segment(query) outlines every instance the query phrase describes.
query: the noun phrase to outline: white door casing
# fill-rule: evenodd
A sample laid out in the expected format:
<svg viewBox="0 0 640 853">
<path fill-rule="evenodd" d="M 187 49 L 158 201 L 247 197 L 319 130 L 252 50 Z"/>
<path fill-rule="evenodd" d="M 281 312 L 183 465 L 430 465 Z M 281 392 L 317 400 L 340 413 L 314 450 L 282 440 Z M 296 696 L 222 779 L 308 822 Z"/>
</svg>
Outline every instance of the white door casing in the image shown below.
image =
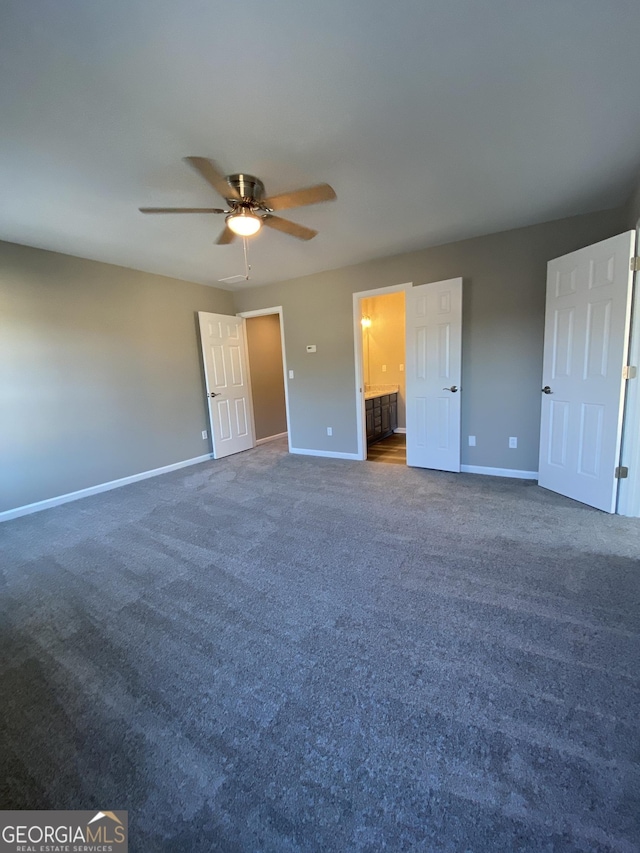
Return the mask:
<svg viewBox="0 0 640 853">
<path fill-rule="evenodd" d="M 634 232 L 627 232 L 553 260 L 548 265 L 544 344 L 539 472 L 539 485 L 607 512 L 615 512 L 618 486 L 614 471 L 619 464 L 624 405 L 624 386 L 623 369 L 626 364 L 629 337 L 632 275 L 630 264 L 634 243 Z"/>
<path fill-rule="evenodd" d="M 213 455 L 217 459 L 254 447 L 253 423 L 244 328 L 245 319 L 235 316 L 198 312 L 208 403 Z"/>
<path fill-rule="evenodd" d="M 459 472 L 461 451 L 460 439 L 461 385 L 462 277 L 409 288 L 406 293 L 406 397 L 407 423 L 407 464 L 411 466 Z"/>
</svg>

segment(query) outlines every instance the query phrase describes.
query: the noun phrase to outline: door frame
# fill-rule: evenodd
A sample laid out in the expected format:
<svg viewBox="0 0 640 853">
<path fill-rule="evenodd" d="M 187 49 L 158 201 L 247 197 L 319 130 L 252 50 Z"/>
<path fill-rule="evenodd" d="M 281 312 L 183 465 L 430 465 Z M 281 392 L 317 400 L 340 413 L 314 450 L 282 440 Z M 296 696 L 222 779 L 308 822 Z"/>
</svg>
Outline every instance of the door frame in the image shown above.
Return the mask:
<svg viewBox="0 0 640 853">
<path fill-rule="evenodd" d="M 364 461 L 367 457 L 366 427 L 364 388 L 364 375 L 362 329 L 361 322 L 362 315 L 361 300 L 367 298 L 398 292 L 410 290 L 413 286 L 413 282 L 399 284 L 353 293 L 353 321 L 354 337 L 356 413 L 357 451 L 355 457 L 358 461 Z"/>
<path fill-rule="evenodd" d="M 622 432 L 622 444 L 619 464 L 629 468 L 628 478 L 618 480 L 618 488 L 616 514 L 628 517 L 640 518 L 640 443 L 637 438 L 640 427 L 640 273 L 635 271 L 632 278 L 632 299 L 629 348 L 627 359 L 627 364 L 636 368 L 636 378 L 627 380 L 626 387 Z M 633 255 L 637 256 L 640 250 L 640 220 L 636 227 L 635 245 Z"/>
<path fill-rule="evenodd" d="M 291 436 L 289 403 L 288 384 L 288 374 L 285 344 L 283 306 L 274 306 L 269 308 L 239 312 L 235 315 L 245 319 L 268 315 L 279 315 L 279 320 L 281 348 L 285 402 L 285 408 L 287 432 L 288 449 L 291 453 Z M 247 349 L 247 362 L 250 381 L 251 365 L 248 350 L 248 343 L 245 329 L 245 345 Z M 253 410 L 253 401 L 252 399 L 251 414 L 253 425 L 253 433 L 255 437 L 255 422 Z"/>
</svg>

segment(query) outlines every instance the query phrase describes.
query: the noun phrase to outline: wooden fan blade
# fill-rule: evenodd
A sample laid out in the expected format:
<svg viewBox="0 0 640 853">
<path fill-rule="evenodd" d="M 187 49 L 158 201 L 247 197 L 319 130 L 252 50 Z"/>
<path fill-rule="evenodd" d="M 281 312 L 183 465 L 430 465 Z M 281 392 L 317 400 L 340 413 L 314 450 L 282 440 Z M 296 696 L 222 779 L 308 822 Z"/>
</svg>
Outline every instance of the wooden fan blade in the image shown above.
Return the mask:
<svg viewBox="0 0 640 853">
<path fill-rule="evenodd" d="M 227 182 L 225 177 L 214 162 L 207 158 L 190 156 L 185 158 L 185 161 L 201 175 L 218 193 L 223 199 L 239 199 L 240 197 L 236 189 Z"/>
<path fill-rule="evenodd" d="M 314 230 L 280 217 L 268 214 L 263 217 L 263 224 L 301 240 L 309 240 L 316 236 L 318 232 Z"/>
<path fill-rule="evenodd" d="M 139 211 L 145 214 L 181 214 L 185 213 L 194 214 L 221 214 L 229 212 L 222 209 L 216 208 L 139 208 Z"/>
<path fill-rule="evenodd" d="M 216 242 L 217 245 L 223 245 L 228 244 L 234 241 L 237 235 L 226 225 L 224 229 L 221 233 Z"/>
<path fill-rule="evenodd" d="M 267 198 L 263 201 L 264 206 L 273 210 L 280 210 L 309 205 L 332 200 L 336 198 L 336 194 L 332 187 L 325 183 L 299 190 L 281 194 Z"/>
</svg>

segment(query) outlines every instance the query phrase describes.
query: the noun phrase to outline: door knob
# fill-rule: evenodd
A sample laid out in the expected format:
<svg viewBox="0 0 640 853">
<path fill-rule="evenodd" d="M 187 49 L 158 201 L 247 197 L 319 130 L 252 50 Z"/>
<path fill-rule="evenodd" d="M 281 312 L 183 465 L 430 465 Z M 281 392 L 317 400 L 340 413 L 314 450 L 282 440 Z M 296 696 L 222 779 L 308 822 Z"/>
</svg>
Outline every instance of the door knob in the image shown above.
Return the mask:
<svg viewBox="0 0 640 853">
<path fill-rule="evenodd" d="M 458 391 L 458 387 L 455 385 L 450 386 L 452 387 L 446 387 L 442 389 L 445 390 L 455 393 Z"/>
<path fill-rule="evenodd" d="M 220 396 L 220 393 L 218 392 L 210 392 L 210 397 L 213 398 L 217 396 Z"/>
<path fill-rule="evenodd" d="M 550 386 L 546 385 L 542 390 L 543 393 L 547 394 L 551 394 L 553 393 L 551 390 Z"/>
</svg>

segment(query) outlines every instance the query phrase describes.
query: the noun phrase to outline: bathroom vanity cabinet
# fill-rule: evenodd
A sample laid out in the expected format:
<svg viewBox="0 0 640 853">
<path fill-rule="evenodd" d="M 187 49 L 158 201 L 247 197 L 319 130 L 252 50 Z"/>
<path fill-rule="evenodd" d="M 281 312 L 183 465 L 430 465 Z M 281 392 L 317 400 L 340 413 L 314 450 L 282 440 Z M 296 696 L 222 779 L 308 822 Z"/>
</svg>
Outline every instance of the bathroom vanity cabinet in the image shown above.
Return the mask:
<svg viewBox="0 0 640 853">
<path fill-rule="evenodd" d="M 397 393 L 391 393 L 365 399 L 366 422 L 367 444 L 372 444 L 391 435 L 397 427 Z"/>
</svg>

